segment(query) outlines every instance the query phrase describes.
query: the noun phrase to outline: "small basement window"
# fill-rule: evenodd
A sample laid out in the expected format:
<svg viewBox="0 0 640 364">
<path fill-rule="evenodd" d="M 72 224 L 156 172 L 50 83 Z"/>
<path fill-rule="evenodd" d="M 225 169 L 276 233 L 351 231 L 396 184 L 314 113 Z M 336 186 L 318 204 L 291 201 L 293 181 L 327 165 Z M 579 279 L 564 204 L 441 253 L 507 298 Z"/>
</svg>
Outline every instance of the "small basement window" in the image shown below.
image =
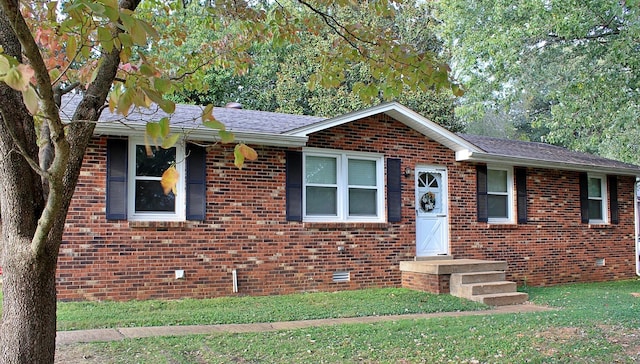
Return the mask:
<svg viewBox="0 0 640 364">
<path fill-rule="evenodd" d="M 333 282 L 346 282 L 350 281 L 350 272 L 348 271 L 337 271 L 333 273 Z"/>
</svg>

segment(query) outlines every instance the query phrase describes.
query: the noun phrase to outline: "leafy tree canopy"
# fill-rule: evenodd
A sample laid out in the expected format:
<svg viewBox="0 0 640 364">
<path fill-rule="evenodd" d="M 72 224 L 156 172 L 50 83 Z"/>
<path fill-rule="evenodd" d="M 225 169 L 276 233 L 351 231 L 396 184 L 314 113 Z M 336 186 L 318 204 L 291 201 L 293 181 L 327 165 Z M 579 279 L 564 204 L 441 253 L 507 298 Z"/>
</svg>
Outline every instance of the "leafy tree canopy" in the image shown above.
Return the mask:
<svg viewBox="0 0 640 364">
<path fill-rule="evenodd" d="M 337 67 L 331 59 L 337 57 L 335 46 L 342 40 L 341 35 L 329 27 L 299 30 L 294 38 L 288 38 L 280 42 L 255 42 L 246 49 L 247 59 L 236 72 L 225 65 L 214 65 L 201 72 L 200 83 L 195 87 L 189 85 L 177 90 L 173 97 L 176 101 L 200 104 L 207 103 L 223 105 L 231 101 L 239 102 L 246 108 L 259 110 L 325 116 L 330 117 L 363 108 L 382 101 L 394 99 L 421 113 L 431 119 L 455 131 L 461 128 L 453 119 L 453 94 L 448 90 L 423 84 L 418 87 L 403 85 L 400 89 L 389 85 L 384 86 L 380 82 L 393 84 L 398 75 L 381 68 L 354 54 Z M 442 52 L 442 41 L 435 36 L 435 20 L 431 14 L 431 5 L 407 1 L 396 8 L 392 16 L 380 16 L 364 7 L 337 8 L 331 13 L 342 24 L 357 24 L 368 29 L 388 29 L 393 38 L 408 44 L 419 54 L 429 54 L 437 59 Z M 241 35 L 241 30 L 236 27 L 206 28 L 194 25 L 203 9 L 202 4 L 193 4 L 182 11 L 185 17 L 179 18 L 191 28 L 190 42 L 184 42 L 170 49 L 163 57 L 175 60 L 181 59 L 184 54 L 192 54 L 204 44 L 226 37 L 234 38 Z M 283 3 L 274 3 L 268 6 L 269 11 L 283 10 Z M 313 8 L 303 8 L 299 10 L 307 16 L 313 16 Z"/>
<path fill-rule="evenodd" d="M 640 64 L 640 7 L 638 1 L 614 1 L 604 0 L 584 1 L 572 0 L 524 1 L 484 0 L 474 1 L 455 0 L 439 2 L 438 17 L 443 20 L 442 30 L 451 52 L 454 75 L 464 83 L 468 91 L 462 99 L 457 114 L 468 124 L 470 129 L 487 133 L 549 142 L 630 162 L 640 163 L 640 126 L 639 122 Z"/>
</svg>

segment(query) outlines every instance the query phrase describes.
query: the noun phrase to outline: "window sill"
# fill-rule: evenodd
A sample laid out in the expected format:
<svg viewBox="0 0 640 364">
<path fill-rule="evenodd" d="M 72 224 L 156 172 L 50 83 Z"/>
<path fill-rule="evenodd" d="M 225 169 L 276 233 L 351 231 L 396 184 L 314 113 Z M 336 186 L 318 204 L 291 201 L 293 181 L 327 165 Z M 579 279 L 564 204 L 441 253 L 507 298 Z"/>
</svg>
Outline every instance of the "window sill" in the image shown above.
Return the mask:
<svg viewBox="0 0 640 364">
<path fill-rule="evenodd" d="M 129 221 L 129 228 L 162 228 L 166 229 L 171 228 L 187 228 L 195 226 L 199 224 L 199 221 Z"/>
<path fill-rule="evenodd" d="M 604 223 L 598 223 L 596 224 L 589 224 L 588 227 L 590 229 L 602 230 L 607 229 L 613 229 L 614 227 L 615 226 L 610 224 Z"/>
<path fill-rule="evenodd" d="M 519 225 L 514 223 L 487 223 L 487 225 L 488 229 L 495 230 L 514 230 L 519 228 Z"/>
<path fill-rule="evenodd" d="M 364 229 L 376 230 L 385 228 L 389 225 L 385 222 L 304 222 L 303 225 L 306 228 L 328 230 L 341 230 Z"/>
</svg>

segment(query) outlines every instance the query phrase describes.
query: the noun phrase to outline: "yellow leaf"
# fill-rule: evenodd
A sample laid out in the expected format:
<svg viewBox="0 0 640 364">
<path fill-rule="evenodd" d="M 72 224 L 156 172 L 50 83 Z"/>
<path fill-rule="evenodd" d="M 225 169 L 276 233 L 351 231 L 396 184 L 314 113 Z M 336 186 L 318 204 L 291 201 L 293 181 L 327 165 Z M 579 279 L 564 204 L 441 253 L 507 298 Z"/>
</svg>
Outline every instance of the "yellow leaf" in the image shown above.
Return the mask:
<svg viewBox="0 0 640 364">
<path fill-rule="evenodd" d="M 0 73 L 6 73 L 10 68 L 10 63 L 8 59 L 4 56 L 0 55 Z"/>
<path fill-rule="evenodd" d="M 242 169 L 244 165 L 244 156 L 237 147 L 234 150 L 234 164 L 238 169 Z"/>
<path fill-rule="evenodd" d="M 71 36 L 67 41 L 66 48 L 67 59 L 72 61 L 75 57 L 77 52 L 77 42 L 75 37 Z"/>
<path fill-rule="evenodd" d="M 177 195 L 177 185 L 179 178 L 179 174 L 174 166 L 170 166 L 163 174 L 160 183 L 166 196 L 169 192 L 173 192 L 174 195 Z"/>
<path fill-rule="evenodd" d="M 241 143 L 236 145 L 235 149 L 239 151 L 242 154 L 245 159 L 250 160 L 256 160 L 258 156 L 257 152 L 252 148 L 246 145 L 246 144 Z"/>
<path fill-rule="evenodd" d="M 30 80 L 33 76 L 35 72 L 30 66 L 23 64 L 19 64 L 18 66 L 10 69 L 7 73 L 2 79 L 7 85 L 16 90 L 22 92 L 26 91 L 29 86 Z"/>
<path fill-rule="evenodd" d="M 31 115 L 35 115 L 38 111 L 39 107 L 39 99 L 33 87 L 28 87 L 27 90 L 23 91 L 22 94 L 24 103 L 28 110 Z"/>
</svg>

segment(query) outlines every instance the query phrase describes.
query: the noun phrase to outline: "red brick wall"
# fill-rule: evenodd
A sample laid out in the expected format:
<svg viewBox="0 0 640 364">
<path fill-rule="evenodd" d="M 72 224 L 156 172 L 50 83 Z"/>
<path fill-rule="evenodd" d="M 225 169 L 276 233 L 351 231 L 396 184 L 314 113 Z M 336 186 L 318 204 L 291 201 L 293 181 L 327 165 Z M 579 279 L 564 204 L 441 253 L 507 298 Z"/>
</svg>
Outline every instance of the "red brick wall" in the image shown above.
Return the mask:
<svg viewBox="0 0 640 364">
<path fill-rule="evenodd" d="M 428 292 L 441 294 L 450 293 L 450 282 L 451 274 L 441 275 L 406 271 L 402 273 L 402 287 L 403 287 L 415 290 Z"/>
<path fill-rule="evenodd" d="M 105 138 L 98 138 L 90 145 L 68 218 L 63 246 L 60 251 L 58 275 L 59 298 L 63 300 L 96 299 L 131 299 L 232 296 L 232 270 L 237 269 L 239 294 L 264 295 L 320 290 L 327 291 L 401 285 L 400 261 L 413 259 L 415 254 L 414 195 L 413 177 L 403 177 L 403 220 L 399 223 L 302 223 L 285 221 L 285 148 L 257 147 L 260 158 L 239 170 L 233 166 L 232 147 L 216 147 L 207 157 L 207 216 L 205 221 L 172 223 L 109 221 L 105 220 Z M 578 173 L 528 169 L 530 224 L 514 226 L 494 226 L 475 222 L 475 166 L 456 162 L 452 151 L 387 117 L 359 121 L 311 136 L 308 146 L 384 153 L 385 158 L 402 158 L 402 169 L 420 164 L 446 166 L 449 175 L 451 252 L 454 256 L 509 260 L 509 276 L 523 283 L 540 285 L 579 281 L 619 279 L 634 276 L 633 217 L 632 178 L 619 178 L 620 224 L 597 230 L 579 222 Z M 351 271 L 351 281 L 338 283 L 332 281 L 333 272 Z M 185 278 L 176 281 L 174 271 L 185 270 Z M 605 267 L 595 267 L 596 258 L 606 258 Z"/>
<path fill-rule="evenodd" d="M 475 213 L 464 200 L 474 200 L 473 191 L 469 191 L 452 205 L 451 246 L 454 257 L 507 260 L 510 266 L 506 276 L 521 284 L 538 285 L 549 285 L 562 283 L 612 280 L 635 277 L 634 217 L 633 194 L 635 177 L 618 177 L 618 194 L 620 221 L 619 225 L 596 225 L 582 224 L 580 216 L 579 173 L 528 168 L 527 176 L 528 223 L 524 225 L 495 225 L 474 222 Z M 461 180 L 473 180 L 474 172 L 470 169 L 457 177 L 459 184 Z M 605 259 L 605 266 L 596 266 L 596 259 Z"/>
</svg>

